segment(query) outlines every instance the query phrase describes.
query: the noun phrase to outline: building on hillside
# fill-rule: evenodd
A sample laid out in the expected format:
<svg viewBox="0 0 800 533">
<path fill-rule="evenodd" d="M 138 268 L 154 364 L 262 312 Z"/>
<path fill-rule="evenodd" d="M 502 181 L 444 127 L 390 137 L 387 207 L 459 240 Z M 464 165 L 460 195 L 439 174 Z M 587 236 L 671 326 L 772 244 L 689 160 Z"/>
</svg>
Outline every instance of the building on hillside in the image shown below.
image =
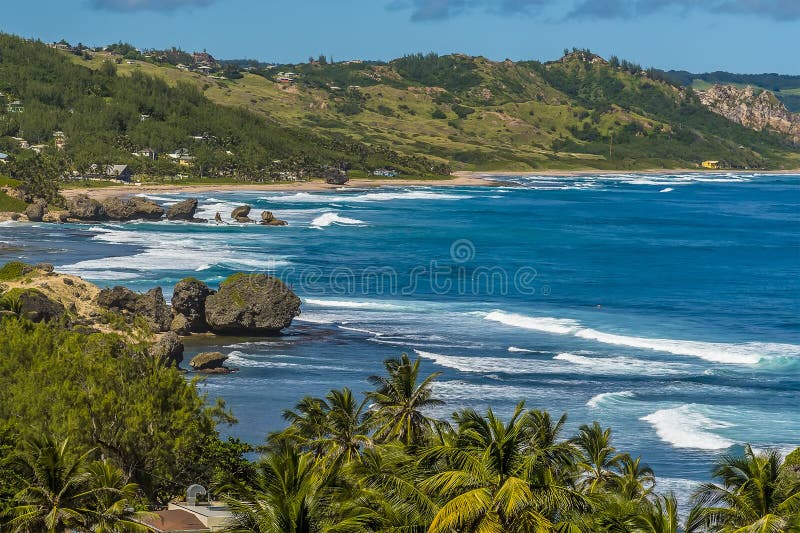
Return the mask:
<svg viewBox="0 0 800 533">
<path fill-rule="evenodd" d="M 383 168 L 384 169 L 376 169 L 371 173 L 375 176 L 386 177 L 390 177 L 392 178 L 397 176 L 397 172 L 395 170 L 391 169 L 387 169 Z"/>
<path fill-rule="evenodd" d="M 54 140 L 54 144 L 57 150 L 64 150 L 67 141 L 65 133 L 61 131 L 57 131 L 53 133 Z"/>
<path fill-rule="evenodd" d="M 199 485 L 192 485 L 187 490 L 186 501 L 169 503 L 167 510 L 151 513 L 141 522 L 159 533 L 203 533 L 221 531 L 231 525 L 233 515 L 225 503 L 212 500 L 205 488 Z M 198 497 L 208 497 L 209 499 L 200 501 Z"/>
<path fill-rule="evenodd" d="M 150 148 L 147 148 L 134 152 L 131 154 L 137 157 L 146 158 L 152 160 L 158 160 L 158 152 Z"/>
<path fill-rule="evenodd" d="M 105 168 L 105 175 L 107 178 L 114 179 L 125 182 L 130 182 L 132 178 L 133 174 L 129 167 L 126 165 L 107 165 Z"/>
<path fill-rule="evenodd" d="M 0 164 L 5 164 L 8 162 L 9 158 L 8 154 L 7 154 L 0 152 Z"/>
<path fill-rule="evenodd" d="M 716 160 L 706 160 L 708 161 L 703 161 L 701 164 L 702 167 L 708 169 L 719 169 L 720 167 L 720 161 Z"/>
<path fill-rule="evenodd" d="M 29 149 L 38 154 L 40 154 L 48 148 L 48 145 L 44 144 L 38 144 L 36 145 L 31 145 L 30 144 Z"/>
<path fill-rule="evenodd" d="M 19 137 L 11 137 L 11 139 L 15 140 L 19 145 L 20 149 L 29 149 L 30 145 L 28 141 L 23 138 Z"/>
<path fill-rule="evenodd" d="M 7 111 L 10 113 L 23 113 L 25 109 L 23 104 L 20 100 L 16 100 L 11 102 L 7 105 Z"/>
</svg>

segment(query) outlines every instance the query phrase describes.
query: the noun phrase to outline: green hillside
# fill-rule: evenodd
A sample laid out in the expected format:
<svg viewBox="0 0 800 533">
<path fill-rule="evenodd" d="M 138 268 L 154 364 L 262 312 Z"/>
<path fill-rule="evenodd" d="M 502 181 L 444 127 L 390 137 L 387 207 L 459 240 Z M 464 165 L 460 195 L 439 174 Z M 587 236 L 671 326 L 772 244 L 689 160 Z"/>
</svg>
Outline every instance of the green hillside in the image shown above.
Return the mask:
<svg viewBox="0 0 800 533">
<path fill-rule="evenodd" d="M 574 50 L 557 62 L 494 62 L 481 57 L 413 55 L 387 62 L 328 63 L 324 57 L 304 64 L 280 65 L 216 63 L 214 73 L 176 65 L 193 56 L 176 50 L 144 55 L 125 45 L 125 56 L 105 50 L 69 53 L 8 36 L 0 36 L 0 91 L 24 103 L 25 113 L 0 112 L 0 149 L 24 159 L 11 136 L 52 144 L 52 131 L 63 130 L 68 140 L 64 153 L 73 167 L 83 168 L 94 163 L 126 163 L 139 172 L 162 176 L 186 173 L 199 177 L 259 177 L 273 179 L 301 168 L 311 175 L 330 165 L 365 171 L 391 166 L 405 175 L 443 174 L 451 170 L 495 170 L 696 168 L 701 161 L 714 158 L 730 168 L 796 168 L 800 160 L 796 147 L 779 134 L 750 131 L 706 110 L 692 90 L 666 78 L 662 73 L 613 58 L 608 62 L 588 51 Z M 164 157 L 155 162 L 134 157 L 130 153 L 149 147 L 163 153 L 185 147 L 197 160 L 183 168 Z"/>
</svg>

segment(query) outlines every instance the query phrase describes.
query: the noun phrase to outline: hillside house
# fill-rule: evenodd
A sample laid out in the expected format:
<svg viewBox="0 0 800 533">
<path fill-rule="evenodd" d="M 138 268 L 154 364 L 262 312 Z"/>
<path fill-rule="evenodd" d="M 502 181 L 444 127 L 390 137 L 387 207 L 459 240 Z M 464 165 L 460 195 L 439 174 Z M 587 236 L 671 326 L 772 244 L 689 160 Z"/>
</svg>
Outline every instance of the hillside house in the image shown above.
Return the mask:
<svg viewBox="0 0 800 533">
<path fill-rule="evenodd" d="M 386 177 L 390 177 L 392 178 L 397 176 L 397 172 L 391 169 L 387 169 L 383 168 L 385 169 L 376 169 L 371 173 L 375 176 Z"/>
<path fill-rule="evenodd" d="M 701 162 L 701 167 L 707 169 L 715 169 L 715 170 L 720 168 L 720 161 L 716 160 L 709 160 Z"/>
<path fill-rule="evenodd" d="M 114 179 L 125 182 L 130 182 L 132 178 L 133 174 L 129 167 L 126 165 L 106 165 L 104 174 L 107 178 Z"/>
<path fill-rule="evenodd" d="M 10 113 L 23 113 L 25 108 L 23 104 L 20 100 L 16 100 L 11 102 L 7 105 L 7 111 Z"/>
<path fill-rule="evenodd" d="M 167 510 L 157 511 L 141 521 L 158 533 L 201 533 L 214 532 L 223 530 L 231 524 L 232 514 L 225 503 L 211 500 L 205 489 L 198 485 L 192 485 L 187 490 L 187 496 L 185 501 L 169 503 Z M 198 496 L 204 498 L 208 495 L 208 500 L 198 501 Z"/>
<path fill-rule="evenodd" d="M 0 152 L 0 164 L 5 164 L 8 162 L 9 158 L 8 154 L 7 154 Z"/>
</svg>

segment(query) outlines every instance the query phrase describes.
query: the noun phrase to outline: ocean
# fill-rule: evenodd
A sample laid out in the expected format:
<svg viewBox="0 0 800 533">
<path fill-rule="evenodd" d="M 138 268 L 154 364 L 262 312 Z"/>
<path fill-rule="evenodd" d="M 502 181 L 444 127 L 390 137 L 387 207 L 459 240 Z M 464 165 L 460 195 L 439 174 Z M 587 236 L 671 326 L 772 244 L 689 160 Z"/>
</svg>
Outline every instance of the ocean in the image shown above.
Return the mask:
<svg viewBox="0 0 800 533">
<path fill-rule="evenodd" d="M 0 242 L 24 249 L 0 251 L 0 260 L 45 261 L 104 286 L 122 284 L 139 291 L 162 285 L 168 297 L 176 281 L 191 275 L 214 285 L 236 271 L 264 272 L 279 276 L 303 298 L 302 314 L 281 338 L 227 338 L 216 344 L 188 341 L 186 360 L 199 351 L 221 350 L 241 372 L 206 378 L 201 386 L 211 399 L 222 396 L 241 423 L 223 430 L 256 445 L 283 426 L 282 413 L 306 395 L 322 396 L 330 389 L 348 386 L 358 393 L 370 389 L 367 376 L 382 372 L 382 360 L 404 352 L 423 359 L 424 373 L 442 372 L 434 390 L 447 404 L 432 414 L 444 418 L 463 406 L 509 414 L 522 399 L 528 407 L 568 413 L 568 432 L 595 420 L 613 428 L 614 444 L 654 467 L 661 488 L 686 494 L 697 481 L 708 480 L 714 459 L 746 443 L 788 451 L 800 445 L 800 175 L 690 174 L 662 175 L 627 174 L 554 178 L 543 176 L 495 178 L 503 183 L 493 187 L 404 187 L 316 192 L 259 192 L 199 193 L 199 216 L 210 219 L 243 203 L 251 204 L 257 217 L 264 208 L 290 223 L 287 227 L 146 222 L 76 225 L 0 223 Z M 189 195 L 161 194 L 147 196 L 166 206 Z"/>
</svg>

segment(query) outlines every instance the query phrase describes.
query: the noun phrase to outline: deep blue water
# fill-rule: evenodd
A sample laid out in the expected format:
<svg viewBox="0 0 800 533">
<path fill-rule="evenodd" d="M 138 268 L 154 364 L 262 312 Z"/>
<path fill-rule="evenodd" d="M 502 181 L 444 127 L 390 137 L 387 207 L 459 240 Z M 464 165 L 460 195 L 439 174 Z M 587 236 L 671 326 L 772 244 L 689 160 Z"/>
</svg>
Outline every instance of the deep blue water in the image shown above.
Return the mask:
<svg viewBox="0 0 800 533">
<path fill-rule="evenodd" d="M 570 430 L 592 419 L 613 427 L 616 446 L 642 457 L 657 470 L 663 488 L 685 491 L 693 480 L 707 479 L 713 458 L 744 442 L 787 450 L 800 445 L 800 176 L 690 175 L 618 176 L 563 178 L 508 178 L 521 186 L 446 188 L 398 188 L 301 193 L 241 192 L 198 196 L 206 218 L 245 202 L 290 221 L 288 228 L 170 223 L 74 225 L 0 224 L 0 241 L 24 246 L 26 251 L 1 254 L 0 259 L 44 260 L 104 285 L 120 283 L 141 290 L 160 284 L 168 295 L 176 281 L 190 274 L 214 285 L 234 271 L 266 271 L 280 276 L 304 298 L 303 313 L 284 337 L 273 339 L 228 339 L 221 346 L 189 345 L 187 356 L 214 347 L 229 354 L 241 373 L 209 377 L 203 386 L 210 397 L 223 396 L 241 422 L 228 431 L 255 444 L 282 425 L 281 412 L 305 395 L 324 395 L 329 389 L 347 386 L 359 392 L 369 389 L 366 377 L 382 370 L 382 359 L 405 352 L 423 357 L 426 372 L 442 372 L 436 391 L 448 404 L 435 414 L 445 417 L 464 405 L 508 413 L 520 399 L 528 406 L 569 413 Z M 164 195 L 151 197 L 165 205 L 184 196 Z"/>
</svg>

